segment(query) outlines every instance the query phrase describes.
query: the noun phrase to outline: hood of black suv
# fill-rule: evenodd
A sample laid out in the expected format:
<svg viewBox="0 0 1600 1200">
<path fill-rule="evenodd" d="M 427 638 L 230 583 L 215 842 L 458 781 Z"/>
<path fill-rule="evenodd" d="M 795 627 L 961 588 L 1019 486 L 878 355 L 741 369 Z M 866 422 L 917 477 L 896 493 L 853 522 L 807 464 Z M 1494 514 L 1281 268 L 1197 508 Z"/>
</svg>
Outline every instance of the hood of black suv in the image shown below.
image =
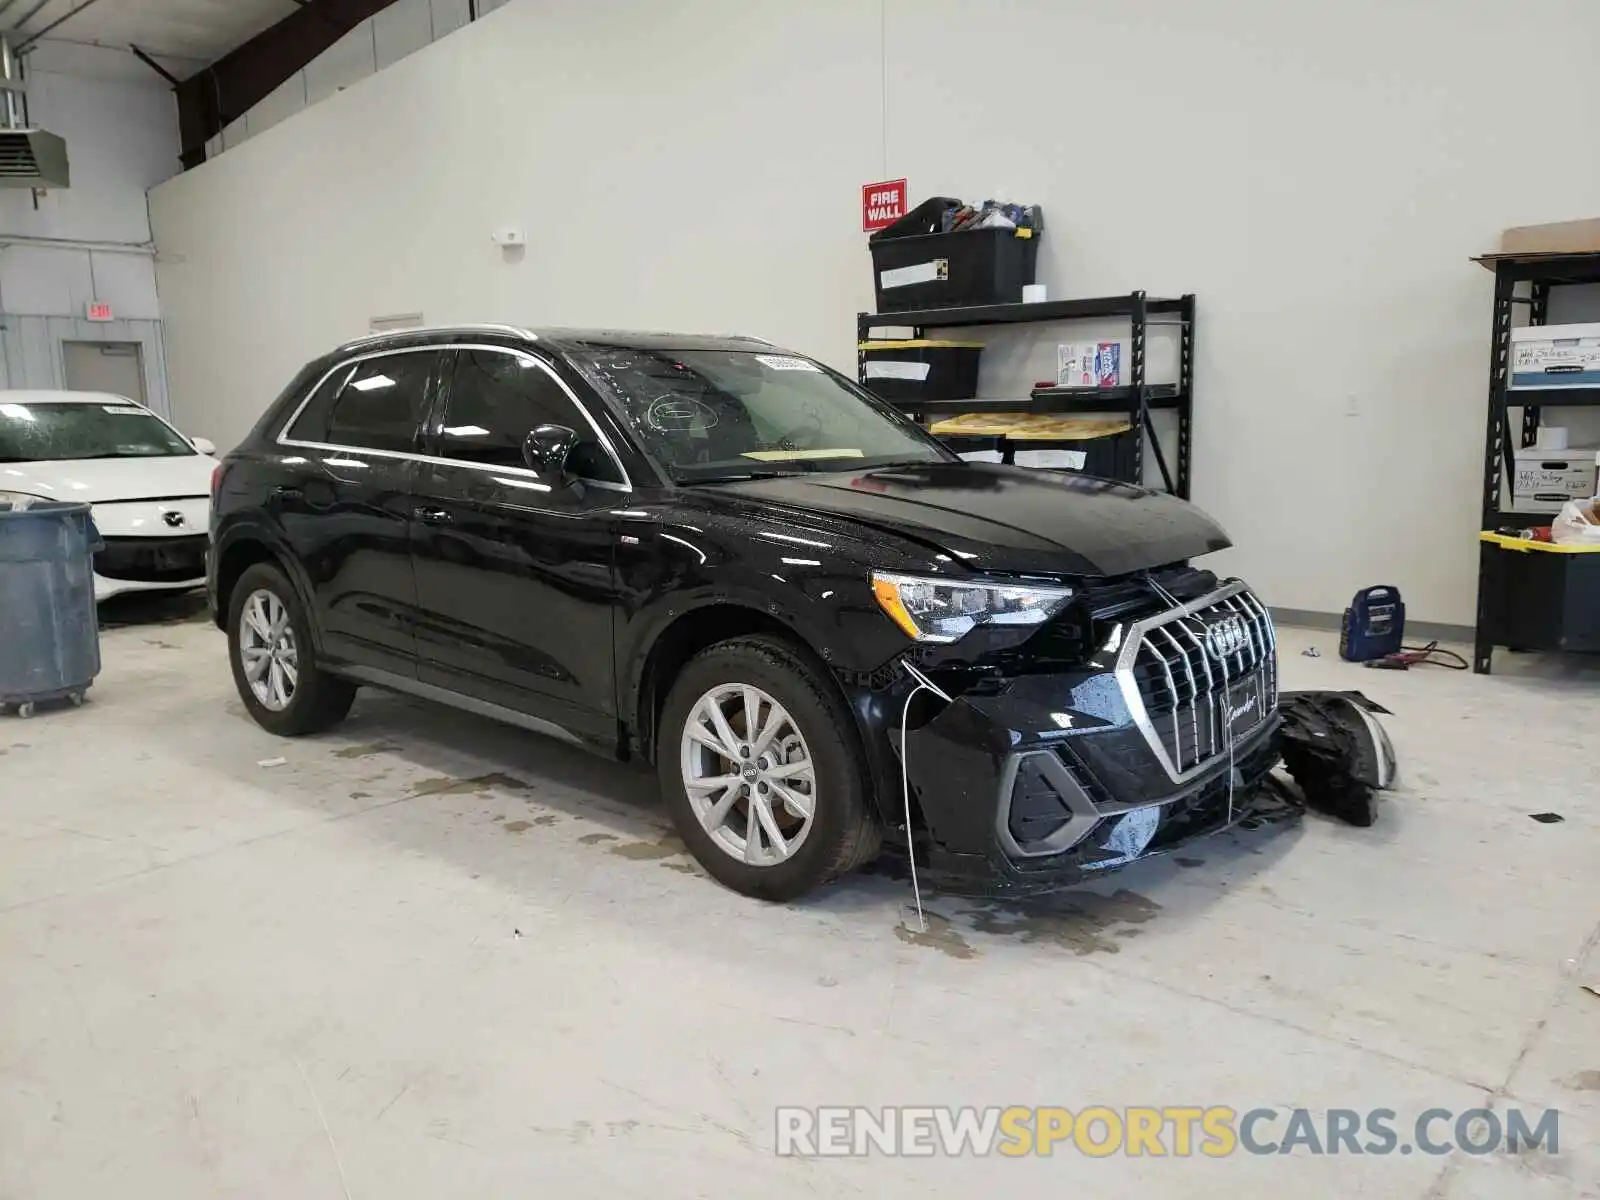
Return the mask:
<svg viewBox="0 0 1600 1200">
<path fill-rule="evenodd" d="M 967 463 L 935 463 L 845 472 L 758 479 L 717 486 L 716 490 L 807 512 L 826 512 L 938 548 L 974 570 L 1108 576 L 1171 563 L 1229 547 L 1230 539 L 1209 516 L 1184 500 L 1125 484 L 1072 473 Z"/>
</svg>

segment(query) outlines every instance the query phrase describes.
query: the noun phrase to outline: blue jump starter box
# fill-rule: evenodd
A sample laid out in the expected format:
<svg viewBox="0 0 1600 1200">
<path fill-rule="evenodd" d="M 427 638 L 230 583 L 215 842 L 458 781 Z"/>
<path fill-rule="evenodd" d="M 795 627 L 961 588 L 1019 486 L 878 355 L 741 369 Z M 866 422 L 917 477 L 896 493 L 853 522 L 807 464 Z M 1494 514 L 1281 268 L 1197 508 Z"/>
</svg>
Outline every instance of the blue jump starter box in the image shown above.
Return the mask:
<svg viewBox="0 0 1600 1200">
<path fill-rule="evenodd" d="M 1398 588 L 1391 586 L 1374 586 L 1357 593 L 1343 615 L 1340 642 L 1340 657 L 1348 661 L 1357 662 L 1371 661 L 1401 652 L 1404 632 L 1405 607 Z"/>
</svg>

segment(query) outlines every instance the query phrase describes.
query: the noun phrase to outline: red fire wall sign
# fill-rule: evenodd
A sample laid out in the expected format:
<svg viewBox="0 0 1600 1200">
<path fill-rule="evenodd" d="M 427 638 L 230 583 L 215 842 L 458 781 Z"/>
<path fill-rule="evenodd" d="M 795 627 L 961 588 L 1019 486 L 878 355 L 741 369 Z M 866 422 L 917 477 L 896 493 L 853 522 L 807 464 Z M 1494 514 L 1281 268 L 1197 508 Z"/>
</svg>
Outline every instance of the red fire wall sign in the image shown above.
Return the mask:
<svg viewBox="0 0 1600 1200">
<path fill-rule="evenodd" d="M 905 215 L 907 208 L 907 180 L 903 178 L 898 180 L 867 184 L 862 187 L 863 229 L 867 232 L 872 232 L 885 228 Z"/>
</svg>

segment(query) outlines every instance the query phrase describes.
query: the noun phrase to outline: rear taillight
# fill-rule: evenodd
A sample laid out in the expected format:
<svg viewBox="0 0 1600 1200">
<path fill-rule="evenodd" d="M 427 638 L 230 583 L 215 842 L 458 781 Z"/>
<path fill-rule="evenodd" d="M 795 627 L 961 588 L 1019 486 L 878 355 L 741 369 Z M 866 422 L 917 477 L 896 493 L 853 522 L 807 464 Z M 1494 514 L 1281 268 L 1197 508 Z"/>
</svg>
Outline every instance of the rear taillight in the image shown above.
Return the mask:
<svg viewBox="0 0 1600 1200">
<path fill-rule="evenodd" d="M 214 504 L 217 497 L 220 477 L 222 470 L 222 464 L 218 463 L 212 470 L 210 484 L 210 498 Z"/>
</svg>

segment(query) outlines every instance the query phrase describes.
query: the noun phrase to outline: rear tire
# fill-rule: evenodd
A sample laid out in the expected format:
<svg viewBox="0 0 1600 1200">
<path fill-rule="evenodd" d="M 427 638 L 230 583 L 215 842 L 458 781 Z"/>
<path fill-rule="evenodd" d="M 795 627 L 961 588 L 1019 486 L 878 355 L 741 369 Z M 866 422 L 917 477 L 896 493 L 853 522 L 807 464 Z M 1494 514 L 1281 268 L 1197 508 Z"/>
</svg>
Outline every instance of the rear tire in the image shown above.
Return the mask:
<svg viewBox="0 0 1600 1200">
<path fill-rule="evenodd" d="M 238 692 L 251 716 L 262 728 L 281 736 L 298 736 L 326 731 L 344 719 L 353 703 L 357 686 L 317 668 L 308 617 L 293 585 L 275 564 L 259 563 L 248 568 L 239 578 L 231 593 L 227 627 L 231 668 Z"/>
<path fill-rule="evenodd" d="M 771 901 L 792 900 L 866 863 L 882 845 L 853 719 L 825 673 L 801 649 L 776 636 L 749 636 L 714 645 L 690 660 L 674 682 L 663 710 L 656 749 L 661 788 L 680 836 L 701 865 L 719 882 L 744 895 Z M 754 712 L 759 729 L 750 730 L 746 712 Z M 715 731 L 721 727 L 734 737 L 733 745 Z M 725 785 L 707 780 L 739 780 Z M 709 710 L 716 704 L 720 721 Z"/>
</svg>

